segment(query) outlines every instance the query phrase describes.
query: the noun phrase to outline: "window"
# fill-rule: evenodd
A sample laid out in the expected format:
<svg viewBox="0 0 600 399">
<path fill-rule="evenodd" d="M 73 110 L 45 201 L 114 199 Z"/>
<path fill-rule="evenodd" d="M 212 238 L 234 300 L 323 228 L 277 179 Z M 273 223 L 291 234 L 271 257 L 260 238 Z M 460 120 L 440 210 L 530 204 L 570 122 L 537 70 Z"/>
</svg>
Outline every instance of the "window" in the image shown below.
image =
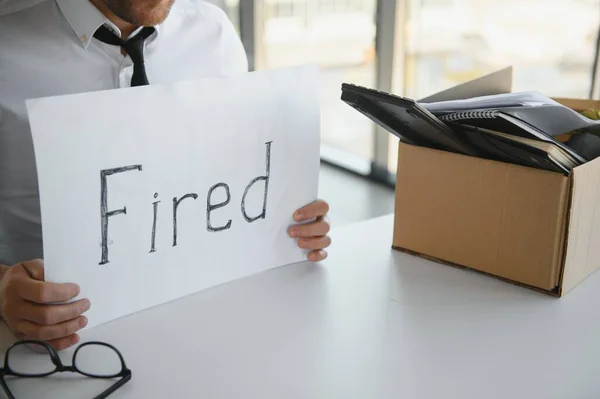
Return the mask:
<svg viewBox="0 0 600 399">
<path fill-rule="evenodd" d="M 255 22 L 261 25 L 262 36 L 257 38 L 256 46 L 261 46 L 260 57 L 255 65 L 257 69 L 271 69 L 315 63 L 321 67 L 322 88 L 321 92 L 322 118 L 322 153 L 324 158 L 334 158 L 334 162 L 341 163 L 362 173 L 368 173 L 372 156 L 373 140 L 373 124 L 368 120 L 340 100 L 342 82 L 351 82 L 371 87 L 375 85 L 375 18 L 376 0 L 261 0 L 263 10 L 256 15 L 263 15 L 263 20 Z"/>
<path fill-rule="evenodd" d="M 255 69 L 271 69 L 315 63 L 321 66 L 322 158 L 387 183 L 396 171 L 398 139 L 374 125 L 370 120 L 342 102 L 340 86 L 344 81 L 375 88 L 418 99 L 507 66 L 514 66 L 513 90 L 517 91 L 536 90 L 553 97 L 585 97 L 589 96 L 597 35 L 600 24 L 600 0 L 315 0 L 242 0 L 221 0 L 227 3 L 235 24 L 239 27 L 237 10 L 242 8 L 242 38 L 248 51 L 251 64 Z M 381 50 L 376 54 L 376 39 Z"/>
</svg>

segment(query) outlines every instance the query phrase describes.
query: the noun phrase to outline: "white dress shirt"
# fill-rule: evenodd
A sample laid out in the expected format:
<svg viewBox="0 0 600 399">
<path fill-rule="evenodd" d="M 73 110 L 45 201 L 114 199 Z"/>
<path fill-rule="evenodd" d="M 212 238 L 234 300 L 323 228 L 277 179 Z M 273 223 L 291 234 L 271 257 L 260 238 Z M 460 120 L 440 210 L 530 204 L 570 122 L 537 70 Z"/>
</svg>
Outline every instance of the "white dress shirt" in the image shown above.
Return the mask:
<svg viewBox="0 0 600 399">
<path fill-rule="evenodd" d="M 35 159 L 25 104 L 25 99 L 129 87 L 133 71 L 131 58 L 121 55 L 121 48 L 97 41 L 92 35 L 103 23 L 120 35 L 118 28 L 111 23 L 88 0 L 46 0 L 28 8 L 0 16 L 0 263 L 7 264 L 43 257 L 39 199 Z M 223 10 L 200 0 L 176 0 L 168 18 L 146 42 L 145 63 L 150 84 L 189 80 L 205 76 L 226 75 L 247 72 L 248 65 L 244 47 Z M 90 108 L 89 113 L 103 110 Z"/>
<path fill-rule="evenodd" d="M 14 12 L 30 7 L 39 3 L 47 0 L 0 0 L 0 16 L 6 14 Z"/>
</svg>

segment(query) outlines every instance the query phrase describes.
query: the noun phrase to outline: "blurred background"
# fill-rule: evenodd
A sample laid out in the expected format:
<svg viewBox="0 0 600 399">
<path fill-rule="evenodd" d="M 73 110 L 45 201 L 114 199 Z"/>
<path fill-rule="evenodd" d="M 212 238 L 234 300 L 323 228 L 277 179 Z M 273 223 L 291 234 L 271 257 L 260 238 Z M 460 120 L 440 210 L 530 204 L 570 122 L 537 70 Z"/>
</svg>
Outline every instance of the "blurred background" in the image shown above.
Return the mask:
<svg viewBox="0 0 600 399">
<path fill-rule="evenodd" d="M 389 187 L 394 187 L 397 157 L 397 139 L 339 100 L 341 83 L 348 82 L 418 99 L 460 83 L 507 66 L 514 66 L 514 91 L 536 90 L 550 96 L 589 98 L 591 93 L 596 98 L 597 87 L 591 87 L 600 18 L 600 0 L 215 0 L 228 14 L 241 35 L 253 70 L 277 68 L 316 62 L 322 69 L 322 160 L 327 164 Z"/>
<path fill-rule="evenodd" d="M 341 83 L 352 83 L 419 100 L 439 91 L 508 66 L 513 66 L 513 91 L 534 90 L 551 97 L 600 98 L 600 86 L 597 79 L 600 18 L 600 0 L 204 0 L 221 7 L 227 14 L 240 35 L 248 56 L 251 70 L 262 70 L 317 63 L 321 69 L 321 104 L 322 126 L 320 196 L 330 202 L 336 225 L 359 221 L 393 212 L 398 139 L 341 101 Z M 35 3 L 44 0 L 30 0 L 25 3 Z"/>
</svg>

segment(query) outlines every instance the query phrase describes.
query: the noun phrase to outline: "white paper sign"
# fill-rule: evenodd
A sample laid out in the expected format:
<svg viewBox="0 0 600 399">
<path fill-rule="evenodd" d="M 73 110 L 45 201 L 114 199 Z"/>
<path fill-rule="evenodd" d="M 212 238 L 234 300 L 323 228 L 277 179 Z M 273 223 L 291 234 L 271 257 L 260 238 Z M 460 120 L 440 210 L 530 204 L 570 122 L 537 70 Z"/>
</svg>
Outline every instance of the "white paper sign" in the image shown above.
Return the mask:
<svg viewBox="0 0 600 399">
<path fill-rule="evenodd" d="M 132 88 L 31 100 L 27 102 L 37 162 L 42 217 L 46 281 L 73 282 L 81 286 L 81 297 L 89 298 L 92 304 L 88 313 L 89 327 L 223 283 L 279 266 L 306 260 L 306 255 L 287 234 L 295 210 L 315 200 L 318 188 L 320 128 L 317 70 L 313 66 L 212 78 L 193 82 Z"/>
</svg>

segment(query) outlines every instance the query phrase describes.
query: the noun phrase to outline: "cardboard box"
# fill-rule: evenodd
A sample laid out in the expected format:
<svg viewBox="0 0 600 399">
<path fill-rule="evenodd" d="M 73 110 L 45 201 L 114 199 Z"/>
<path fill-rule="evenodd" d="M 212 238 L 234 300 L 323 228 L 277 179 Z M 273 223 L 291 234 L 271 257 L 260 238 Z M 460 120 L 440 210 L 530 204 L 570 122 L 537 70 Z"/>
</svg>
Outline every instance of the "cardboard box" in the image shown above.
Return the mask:
<svg viewBox="0 0 600 399">
<path fill-rule="evenodd" d="M 399 142 L 393 247 L 445 263 L 474 270 L 559 297 L 571 290 L 600 267 L 600 158 L 576 168 L 569 177 L 557 173 L 421 147 Z M 422 101 L 433 101 L 464 98 L 510 91 L 513 70 L 509 68 L 435 95 Z M 582 104 L 577 100 L 560 99 L 563 104 L 575 108 L 572 104 Z M 592 103 L 586 101 L 585 106 L 592 104 L 600 107 L 600 102 Z"/>
</svg>

